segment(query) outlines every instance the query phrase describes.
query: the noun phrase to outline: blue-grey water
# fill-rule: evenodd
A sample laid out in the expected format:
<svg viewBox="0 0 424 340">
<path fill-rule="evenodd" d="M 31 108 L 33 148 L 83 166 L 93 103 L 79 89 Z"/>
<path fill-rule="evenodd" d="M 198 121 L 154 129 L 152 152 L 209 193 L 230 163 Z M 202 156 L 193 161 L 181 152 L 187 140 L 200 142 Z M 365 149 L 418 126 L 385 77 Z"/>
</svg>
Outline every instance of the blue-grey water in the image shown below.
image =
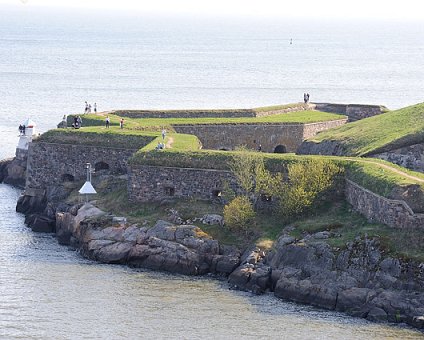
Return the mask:
<svg viewBox="0 0 424 340">
<path fill-rule="evenodd" d="M 97 102 L 99 110 L 119 108 L 204 108 L 251 107 L 300 101 L 304 92 L 309 92 L 313 101 L 384 104 L 391 108 L 397 108 L 423 101 L 424 85 L 424 39 L 423 24 L 340 22 L 301 22 L 249 19 L 190 18 L 128 15 L 117 12 L 36 9 L 29 7 L 8 7 L 0 4 L 0 159 L 13 156 L 17 140 L 17 127 L 27 116 L 36 121 L 41 132 L 53 127 L 63 115 L 83 111 L 84 101 Z M 228 290 L 225 282 L 168 275 L 94 263 L 59 245 L 51 235 L 34 234 L 24 226 L 24 217 L 14 211 L 20 191 L 0 183 L 0 339 L 135 339 L 140 338 L 175 339 L 371 339 L 420 338 L 422 334 L 410 329 L 374 324 L 340 314 L 284 302 L 269 295 L 259 297 Z"/>
</svg>

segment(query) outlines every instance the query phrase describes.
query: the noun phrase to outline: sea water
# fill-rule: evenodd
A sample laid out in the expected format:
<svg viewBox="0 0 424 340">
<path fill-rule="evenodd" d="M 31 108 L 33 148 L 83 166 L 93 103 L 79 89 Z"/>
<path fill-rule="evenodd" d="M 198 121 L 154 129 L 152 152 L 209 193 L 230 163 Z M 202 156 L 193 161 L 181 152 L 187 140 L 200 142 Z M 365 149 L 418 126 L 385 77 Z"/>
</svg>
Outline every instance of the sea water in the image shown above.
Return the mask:
<svg viewBox="0 0 424 340">
<path fill-rule="evenodd" d="M 121 108 L 245 108 L 302 101 L 304 92 L 310 92 L 311 101 L 382 104 L 394 109 L 422 101 L 424 36 L 422 24 L 339 22 L 329 23 L 230 18 L 167 17 L 75 10 L 52 10 L 0 5 L 0 159 L 12 157 L 18 141 L 18 125 L 30 116 L 35 121 L 40 132 L 55 127 L 64 114 L 82 113 L 85 101 L 96 102 L 100 111 Z M 204 278 L 193 278 L 93 263 L 57 243 L 53 236 L 32 233 L 24 224 L 24 217 L 14 211 L 20 191 L 0 183 L 0 339 L 135 339 L 140 338 L 177 339 L 362 339 L 419 338 L 422 334 L 413 330 L 371 323 L 336 313 L 284 302 L 270 295 L 258 296 L 229 290 L 225 282 Z"/>
</svg>

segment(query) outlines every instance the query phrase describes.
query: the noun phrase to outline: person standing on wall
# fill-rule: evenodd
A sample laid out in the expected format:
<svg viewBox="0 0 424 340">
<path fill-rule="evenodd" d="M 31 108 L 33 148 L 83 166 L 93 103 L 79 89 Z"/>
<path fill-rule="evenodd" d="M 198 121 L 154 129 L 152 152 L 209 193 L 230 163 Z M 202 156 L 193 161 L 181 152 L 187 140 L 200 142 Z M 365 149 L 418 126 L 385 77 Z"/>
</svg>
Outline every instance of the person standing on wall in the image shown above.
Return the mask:
<svg viewBox="0 0 424 340">
<path fill-rule="evenodd" d="M 94 108 L 94 112 L 96 115 L 97 111 L 97 106 L 95 102 L 93 108 Z"/>
<path fill-rule="evenodd" d="M 124 125 L 124 120 L 125 119 L 121 118 L 120 123 L 120 128 L 123 129 Z"/>
<path fill-rule="evenodd" d="M 107 128 L 111 127 L 110 126 L 110 120 L 109 116 L 107 116 L 105 121 L 106 127 Z"/>
<path fill-rule="evenodd" d="M 162 135 L 163 141 L 165 139 L 166 135 L 166 131 L 164 128 L 162 131 Z"/>
</svg>

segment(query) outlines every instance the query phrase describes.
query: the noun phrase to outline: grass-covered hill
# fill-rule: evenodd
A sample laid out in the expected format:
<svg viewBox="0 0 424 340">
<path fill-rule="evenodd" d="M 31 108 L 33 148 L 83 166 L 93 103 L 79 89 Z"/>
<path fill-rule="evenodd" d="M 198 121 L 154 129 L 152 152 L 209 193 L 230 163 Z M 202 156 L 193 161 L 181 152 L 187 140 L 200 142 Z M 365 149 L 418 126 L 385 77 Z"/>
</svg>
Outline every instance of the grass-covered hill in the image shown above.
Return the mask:
<svg viewBox="0 0 424 340">
<path fill-rule="evenodd" d="M 332 143 L 337 146 L 340 154 L 348 156 L 366 156 L 391 150 L 410 145 L 424 142 L 424 103 L 411 106 L 347 124 L 338 128 L 325 131 L 312 138 L 307 141 L 308 144 L 319 144 Z M 325 150 L 320 154 L 326 154 Z"/>
</svg>

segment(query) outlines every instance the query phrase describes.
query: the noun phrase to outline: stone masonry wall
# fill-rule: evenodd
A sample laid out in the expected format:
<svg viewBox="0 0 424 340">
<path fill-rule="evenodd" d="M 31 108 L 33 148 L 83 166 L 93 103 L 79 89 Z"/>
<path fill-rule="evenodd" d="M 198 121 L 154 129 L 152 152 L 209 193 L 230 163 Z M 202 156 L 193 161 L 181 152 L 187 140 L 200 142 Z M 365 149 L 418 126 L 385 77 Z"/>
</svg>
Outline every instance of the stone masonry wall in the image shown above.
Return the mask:
<svg viewBox="0 0 424 340">
<path fill-rule="evenodd" d="M 264 152 L 273 152 L 276 146 L 280 145 L 284 145 L 287 152 L 295 152 L 297 148 L 303 141 L 303 124 L 281 124 L 277 125 L 265 124 L 210 124 L 208 125 L 174 125 L 174 129 L 179 133 L 193 134 L 197 136 L 205 149 L 229 150 L 233 150 L 238 146 L 244 145 L 251 149 L 257 149 L 260 143 Z"/>
<path fill-rule="evenodd" d="M 366 118 L 377 115 L 383 113 L 386 108 L 384 106 L 374 105 L 349 104 L 344 104 L 322 103 L 310 104 L 317 110 L 327 112 L 343 114 L 349 117 L 349 121 L 354 121 Z"/>
<path fill-rule="evenodd" d="M 163 167 L 140 165 L 129 167 L 129 179 L 128 186 L 129 200 L 138 202 L 160 201 L 174 197 L 185 198 L 214 199 L 223 188 L 224 181 L 228 183 L 237 192 L 238 186 L 234 177 L 230 172 L 219 170 Z M 345 198 L 353 207 L 357 211 L 371 221 L 381 223 L 398 228 L 410 227 L 415 228 L 424 228 L 424 214 L 414 213 L 404 201 L 387 199 L 372 192 L 346 179 Z"/>
<path fill-rule="evenodd" d="M 152 201 L 159 201 L 173 197 L 184 198 L 214 199 L 221 191 L 225 182 L 235 190 L 239 190 L 234 176 L 230 172 L 217 170 L 163 167 L 140 165 L 129 167 L 128 178 L 128 194 L 131 201 L 147 202 Z"/>
<path fill-rule="evenodd" d="M 244 145 L 251 149 L 257 149 L 260 143 L 263 152 L 274 152 L 276 147 L 280 145 L 284 146 L 286 152 L 295 152 L 305 138 L 311 137 L 320 131 L 346 124 L 346 118 L 341 120 L 322 122 L 307 124 L 288 123 L 282 124 L 220 124 L 198 125 L 174 125 L 174 129 L 179 133 L 192 134 L 196 135 L 202 142 L 203 148 L 208 149 L 216 149 L 233 150 L 238 146 Z"/>
<path fill-rule="evenodd" d="M 62 144 L 56 144 L 37 142 L 30 143 L 27 167 L 27 171 L 26 188 L 43 189 L 50 185 L 63 183 L 66 175 L 66 179 L 82 180 L 86 178 L 86 162 L 92 163 L 93 169 L 97 163 L 103 162 L 108 165 L 110 173 L 123 174 L 127 172 L 127 161 L 133 155 L 136 150 L 119 149 L 102 147 Z"/>
<path fill-rule="evenodd" d="M 392 227 L 403 228 L 407 227 L 418 228 L 424 228 L 424 214 L 414 213 L 412 210 L 404 201 L 388 199 L 378 195 L 364 188 L 349 180 L 346 180 L 346 186 L 345 193 L 346 199 L 354 208 L 357 211 L 371 221 L 382 223 Z"/>
<path fill-rule="evenodd" d="M 244 109 L 200 110 L 121 110 L 111 111 L 110 114 L 115 114 L 120 116 L 124 116 L 132 118 L 223 118 L 246 117 L 258 117 L 305 110 L 311 109 L 308 104 L 299 103 L 299 104 L 282 109 L 266 111 L 255 111 L 255 109 Z"/>
<path fill-rule="evenodd" d="M 303 139 L 305 140 L 314 136 L 318 133 L 329 129 L 338 127 L 343 125 L 347 123 L 348 118 L 344 118 L 346 119 L 343 119 L 332 121 L 313 123 L 305 124 L 304 127 Z"/>
<path fill-rule="evenodd" d="M 378 154 L 373 155 L 372 157 L 382 159 L 415 171 L 424 172 L 424 143 L 416 144 L 401 148 Z"/>
</svg>

